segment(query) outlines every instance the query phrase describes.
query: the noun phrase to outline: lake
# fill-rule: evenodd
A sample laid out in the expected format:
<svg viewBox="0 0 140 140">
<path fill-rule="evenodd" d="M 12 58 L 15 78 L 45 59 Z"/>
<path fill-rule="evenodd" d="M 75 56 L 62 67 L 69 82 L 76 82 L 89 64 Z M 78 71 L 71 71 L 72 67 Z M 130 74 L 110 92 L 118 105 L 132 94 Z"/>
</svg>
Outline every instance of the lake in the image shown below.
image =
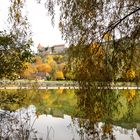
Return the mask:
<svg viewBox="0 0 140 140">
<path fill-rule="evenodd" d="M 14 140 L 51 140 L 116 140 L 140 140 L 140 90 L 113 90 L 97 91 L 93 93 L 85 89 L 81 91 L 77 90 L 60 89 L 54 90 L 36 90 L 20 89 L 18 90 L 1 90 L 0 95 L 0 103 L 1 101 L 0 110 L 0 133 L 1 139 Z"/>
</svg>

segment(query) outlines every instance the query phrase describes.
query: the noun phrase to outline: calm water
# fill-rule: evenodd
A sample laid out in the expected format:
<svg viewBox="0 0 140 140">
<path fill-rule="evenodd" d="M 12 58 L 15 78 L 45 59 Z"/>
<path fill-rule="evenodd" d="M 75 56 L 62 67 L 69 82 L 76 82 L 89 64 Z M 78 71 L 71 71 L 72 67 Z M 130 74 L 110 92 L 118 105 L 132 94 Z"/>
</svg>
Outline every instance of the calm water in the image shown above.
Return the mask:
<svg viewBox="0 0 140 140">
<path fill-rule="evenodd" d="M 1 105 L 0 116 L 0 131 L 1 139 L 7 139 L 11 137 L 14 140 L 26 139 L 43 140 L 108 140 L 112 140 L 140 140 L 140 92 L 135 90 L 114 91 L 112 92 L 108 91 L 108 94 L 104 93 L 98 93 L 93 96 L 92 94 L 90 95 L 85 91 L 78 93 L 73 90 L 64 90 L 37 90 L 31 91 L 32 90 L 5 91 L 1 91 L 0 98 Z"/>
</svg>

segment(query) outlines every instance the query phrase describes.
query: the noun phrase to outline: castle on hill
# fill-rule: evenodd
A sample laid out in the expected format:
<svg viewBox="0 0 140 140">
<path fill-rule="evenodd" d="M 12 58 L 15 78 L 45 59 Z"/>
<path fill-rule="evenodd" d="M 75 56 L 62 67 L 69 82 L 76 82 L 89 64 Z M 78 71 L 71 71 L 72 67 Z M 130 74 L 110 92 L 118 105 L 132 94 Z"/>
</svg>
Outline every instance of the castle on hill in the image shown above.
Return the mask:
<svg viewBox="0 0 140 140">
<path fill-rule="evenodd" d="M 50 47 L 45 47 L 43 46 L 39 43 L 37 47 L 38 52 L 43 52 L 44 51 L 50 54 L 60 54 L 64 52 L 66 48 L 65 49 L 65 44 L 54 45 Z"/>
</svg>

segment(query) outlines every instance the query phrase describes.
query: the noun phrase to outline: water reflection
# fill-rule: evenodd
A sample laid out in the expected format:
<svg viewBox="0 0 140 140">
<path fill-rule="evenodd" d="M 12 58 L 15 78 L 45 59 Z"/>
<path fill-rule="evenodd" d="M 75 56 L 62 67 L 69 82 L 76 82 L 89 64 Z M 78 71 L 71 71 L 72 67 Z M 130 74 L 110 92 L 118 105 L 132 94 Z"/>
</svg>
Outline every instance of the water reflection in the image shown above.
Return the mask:
<svg viewBox="0 0 140 140">
<path fill-rule="evenodd" d="M 83 140 L 85 139 L 84 135 L 86 134 L 86 139 L 89 140 L 95 139 L 95 138 L 100 140 L 104 139 L 115 140 L 118 138 L 114 135 L 114 124 L 119 125 L 117 126 L 122 125 L 122 127 L 126 127 L 137 128 L 136 124 L 132 126 L 131 126 L 134 122 L 139 124 L 140 120 L 140 108 L 139 110 L 140 104 L 140 95 L 138 91 L 134 90 L 107 90 L 102 89 L 100 90 L 92 88 L 87 88 L 77 91 L 78 104 L 80 118 L 78 121 L 79 127 L 82 128 L 79 133 L 84 136 L 82 138 Z M 100 128 L 97 124 L 100 122 L 104 122 Z M 137 129 L 138 134 L 140 130 Z M 134 139 L 132 135 L 131 137 L 133 139 Z"/>
<path fill-rule="evenodd" d="M 74 92 L 74 90 L 65 90 L 61 89 L 57 90 L 32 90 L 23 89 L 19 90 L 4 90 L 0 91 L 0 108 L 4 110 L 14 111 L 22 107 L 27 107 L 32 104 L 36 106 L 36 111 L 38 115 L 41 114 L 50 114 L 54 116 L 59 116 L 59 117 L 63 116 L 64 112 L 66 114 L 72 115 L 74 114 L 76 110 L 75 109 L 77 101 L 76 96 Z"/>
<path fill-rule="evenodd" d="M 12 112 L 4 110 L 0 110 L 0 139 L 3 140 L 22 140 L 35 139 L 36 137 L 36 131 L 33 127 L 36 119 L 37 119 L 35 113 L 35 109 L 32 107 L 28 107 L 30 108 L 22 108 L 14 112 Z"/>
<path fill-rule="evenodd" d="M 33 90 L 35 91 L 28 90 L 6 91 L 1 91 L 0 97 L 0 108 L 2 109 L 0 112 L 1 119 L 0 124 L 0 133 L 1 139 L 9 139 L 18 140 L 22 139 L 24 140 L 28 139 L 49 140 L 107 140 L 123 140 L 130 139 L 139 140 L 140 126 L 140 95 L 139 91 L 133 90 L 127 90 L 117 91 L 107 90 L 103 91 L 95 90 L 93 92 L 85 90 L 76 91 L 76 96 L 73 90 Z M 29 105 L 34 104 L 31 106 Z"/>
<path fill-rule="evenodd" d="M 41 115 L 37 116 L 36 114 L 36 110 L 34 106 L 29 106 L 29 107 L 25 109 L 25 108 L 20 109 L 15 112 L 2 112 L 0 113 L 4 115 L 2 116 L 1 117 L 1 123 L 0 127 L 1 133 L 1 139 L 8 140 L 12 139 L 13 140 L 65 140 L 104 140 L 108 139 L 119 140 L 125 140 L 127 139 L 138 140 L 140 139 L 137 133 L 137 129 L 136 128 L 130 129 L 128 129 L 113 125 L 112 126 L 106 125 L 102 122 L 94 123 L 94 132 L 92 131 L 86 131 L 86 129 L 89 125 L 89 124 L 88 120 L 83 120 L 84 126 L 79 127 L 79 121 L 82 121 L 77 118 L 73 119 L 69 116 L 64 114 L 63 118 L 54 117 L 51 115 Z M 107 134 L 105 136 L 104 132 L 105 126 Z M 111 126 L 111 132 L 110 132 L 110 128 Z M 109 132 L 107 132 L 107 128 L 108 130 Z"/>
</svg>

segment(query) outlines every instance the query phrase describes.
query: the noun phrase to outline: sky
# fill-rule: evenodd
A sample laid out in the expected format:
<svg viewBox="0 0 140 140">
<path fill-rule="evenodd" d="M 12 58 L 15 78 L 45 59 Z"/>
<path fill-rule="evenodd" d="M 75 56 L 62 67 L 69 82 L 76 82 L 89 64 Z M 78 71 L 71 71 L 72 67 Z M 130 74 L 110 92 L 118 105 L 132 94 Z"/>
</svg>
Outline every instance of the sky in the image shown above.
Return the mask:
<svg viewBox="0 0 140 140">
<path fill-rule="evenodd" d="M 47 14 L 47 10 L 44 8 L 43 4 L 38 4 L 37 5 L 36 0 L 27 0 L 26 9 L 27 9 L 28 19 L 29 22 L 31 27 L 30 27 L 32 32 L 32 36 L 33 38 L 34 44 L 32 48 L 35 52 L 39 43 L 43 46 L 45 47 L 50 46 L 50 47 L 54 45 L 60 44 L 64 44 L 65 42 L 62 40 L 61 35 L 61 34 L 58 27 L 59 19 L 59 11 L 57 10 L 55 22 L 55 26 L 53 27 L 51 23 L 51 16 L 50 18 Z M 10 0 L 3 0 L 0 4 L 0 30 L 6 29 L 8 25 L 7 20 L 7 16 L 9 3 L 8 1 Z"/>
</svg>

